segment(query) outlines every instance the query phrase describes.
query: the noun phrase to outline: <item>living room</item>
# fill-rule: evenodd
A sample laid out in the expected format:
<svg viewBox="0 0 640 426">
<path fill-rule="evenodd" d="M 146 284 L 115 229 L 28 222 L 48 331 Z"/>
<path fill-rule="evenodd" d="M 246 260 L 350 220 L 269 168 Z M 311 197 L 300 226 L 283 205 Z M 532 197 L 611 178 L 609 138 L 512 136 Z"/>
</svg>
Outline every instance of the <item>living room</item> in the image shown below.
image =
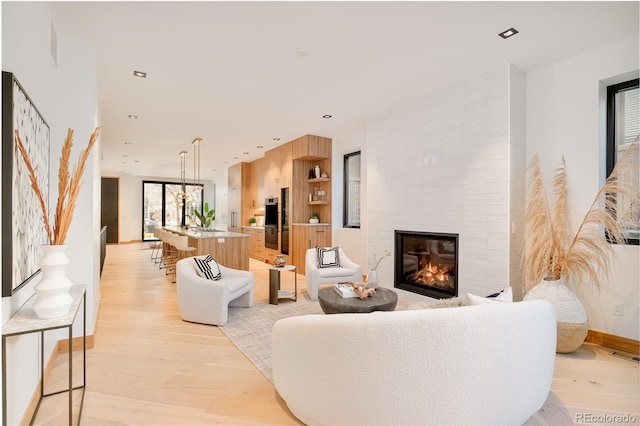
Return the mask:
<svg viewBox="0 0 640 426">
<path fill-rule="evenodd" d="M 374 108 L 363 118 L 325 133 L 320 125 L 291 135 L 291 139 L 307 132 L 333 138 L 334 199 L 340 199 L 343 155 L 356 151 L 362 151 L 362 190 L 361 229 L 339 227 L 342 218 L 341 203 L 333 207 L 333 241 L 365 269 L 372 264 L 372 256 L 393 248 L 393 230 L 403 229 L 464 234 L 460 293 L 488 294 L 503 289 L 506 281 L 512 284 L 516 301 L 523 297 L 522 279 L 518 277 L 518 244 L 523 235 L 522 211 L 514 207 L 524 203 L 526 165 L 537 153 L 547 182 L 564 154 L 570 181 L 571 222 L 578 224 L 604 180 L 604 101 L 606 86 L 638 77 L 638 16 L 636 3 L 595 3 L 582 17 L 589 23 L 576 37 L 585 41 L 578 50 L 556 51 L 554 59 L 526 72 L 506 60 L 480 70 L 442 69 L 442 83 L 433 87 L 421 87 L 411 96 Z M 56 177 L 55 164 L 67 127 L 75 128 L 77 144 L 82 146 L 95 126 L 104 124 L 102 117 L 114 112 L 102 110 L 98 90 L 98 51 L 93 42 L 79 32 L 53 3 L 2 3 L 3 71 L 14 72 L 51 126 L 52 183 Z M 638 246 L 615 246 L 617 257 L 610 280 L 597 291 L 591 285 L 578 289 L 592 330 L 637 341 L 640 336 Z M 93 335 L 99 323 L 101 296 L 99 268 L 100 178 L 105 173 L 96 149 L 85 171 L 85 181 L 68 239 L 71 281 L 87 283 L 87 334 Z M 12 419 L 20 419 L 38 381 L 37 339 L 24 338 L 10 347 L 10 373 L 11 396 L 9 403 L 18 408 Z M 33 282 L 10 297 L 3 297 L 3 325 L 33 293 Z M 127 203 L 139 205 L 140 177 L 121 173 L 122 192 Z M 120 235 L 121 243 L 139 240 L 138 220 L 123 205 L 122 216 L 128 226 Z M 214 177 L 217 211 L 225 211 L 226 169 L 220 169 Z M 393 262 L 382 262 L 378 271 L 380 282 L 393 283 Z M 52 63 L 50 51 L 52 21 L 57 35 L 57 63 Z M 544 28 L 551 23 L 531 18 L 515 37 L 526 36 L 526 26 Z M 491 34 L 496 43 L 515 41 L 498 39 L 497 32 L 519 24 L 513 22 Z M 408 303 L 421 301 L 423 297 L 401 293 Z M 614 304 L 624 303 L 624 316 L 614 315 Z M 593 14 L 604 21 L 602 31 L 596 31 Z M 419 184 L 422 180 L 438 181 L 438 188 Z M 539 50 L 552 50 L 552 44 L 540 42 Z M 429 158 L 430 165 L 417 166 L 417 159 Z M 56 342 L 46 341 L 47 352 L 52 351 Z M 460 105 L 469 105 L 472 109 L 459 111 Z M 457 206 L 451 213 L 446 205 Z M 518 9 L 517 3 L 504 5 Z M 572 7 L 587 7 L 579 2 Z"/>
</svg>

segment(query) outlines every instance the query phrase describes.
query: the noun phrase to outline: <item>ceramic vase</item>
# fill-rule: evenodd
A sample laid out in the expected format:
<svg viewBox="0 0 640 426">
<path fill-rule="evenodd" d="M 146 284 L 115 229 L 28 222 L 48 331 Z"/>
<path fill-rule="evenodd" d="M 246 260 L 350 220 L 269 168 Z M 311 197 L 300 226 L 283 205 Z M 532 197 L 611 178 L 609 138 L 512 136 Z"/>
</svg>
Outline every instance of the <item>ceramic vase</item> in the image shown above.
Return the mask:
<svg viewBox="0 0 640 426">
<path fill-rule="evenodd" d="M 588 331 L 588 322 L 586 313 L 583 306 L 577 297 L 566 285 L 563 278 L 556 280 L 543 280 L 529 291 L 524 298 L 524 300 L 530 300 L 541 299 L 549 301 L 554 306 L 557 322 L 557 340 L 556 353 L 569 353 L 575 351 L 583 343 Z"/>
<path fill-rule="evenodd" d="M 69 293 L 72 283 L 66 276 L 66 270 L 69 260 L 66 254 L 67 245 L 41 245 L 42 253 L 42 257 L 40 261 L 40 266 L 42 273 L 42 277 L 39 283 L 35 286 L 36 298 L 34 306 L 34 311 L 39 318 L 47 319 L 59 317 L 67 313 L 73 300 Z"/>
<path fill-rule="evenodd" d="M 370 270 L 366 278 L 366 284 L 367 288 L 377 288 L 378 286 L 377 270 L 373 269 L 375 270 Z"/>
</svg>

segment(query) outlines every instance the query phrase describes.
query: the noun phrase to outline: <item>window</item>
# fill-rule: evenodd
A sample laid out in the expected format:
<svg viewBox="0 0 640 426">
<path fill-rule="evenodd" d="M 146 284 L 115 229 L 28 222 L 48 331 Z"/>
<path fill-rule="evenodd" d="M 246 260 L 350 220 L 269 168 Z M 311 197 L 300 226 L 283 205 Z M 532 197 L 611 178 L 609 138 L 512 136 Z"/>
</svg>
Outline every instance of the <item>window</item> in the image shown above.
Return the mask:
<svg viewBox="0 0 640 426">
<path fill-rule="evenodd" d="M 607 177 L 611 173 L 617 161 L 640 134 L 640 102 L 639 79 L 629 81 L 607 87 L 607 157 L 606 161 Z M 640 240 L 640 206 L 636 201 L 635 205 L 629 200 L 618 197 L 615 202 L 625 204 L 621 210 L 623 213 L 618 219 L 622 224 L 628 244 L 638 245 Z M 640 175 L 624 176 L 624 179 L 630 179 L 630 184 L 636 186 L 640 185 Z M 640 161 L 636 157 L 634 161 Z"/>
<path fill-rule="evenodd" d="M 344 156 L 344 228 L 360 228 L 360 212 L 361 170 L 361 153 L 358 151 Z"/>
<path fill-rule="evenodd" d="M 190 226 L 196 226 L 195 216 L 193 212 L 196 210 L 202 213 L 202 195 L 203 189 L 202 185 L 187 184 L 185 189 L 186 197 L 186 204 L 182 199 L 181 184 L 170 183 L 166 182 L 157 182 L 143 181 L 143 231 L 142 240 L 147 241 L 156 239 L 153 233 L 154 228 L 160 226 L 181 226 L 183 215 L 185 218 L 184 224 Z"/>
</svg>

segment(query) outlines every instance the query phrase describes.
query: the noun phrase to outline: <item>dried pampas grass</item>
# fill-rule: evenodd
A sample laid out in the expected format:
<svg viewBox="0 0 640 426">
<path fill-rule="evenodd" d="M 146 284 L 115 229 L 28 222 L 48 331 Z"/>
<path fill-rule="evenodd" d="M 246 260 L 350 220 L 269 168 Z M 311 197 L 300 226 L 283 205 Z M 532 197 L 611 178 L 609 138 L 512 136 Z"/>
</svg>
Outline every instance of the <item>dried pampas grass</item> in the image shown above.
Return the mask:
<svg viewBox="0 0 640 426">
<path fill-rule="evenodd" d="M 561 165 L 557 170 L 553 181 L 554 207 L 552 211 L 545 193 L 537 155 L 530 164 L 530 189 L 527 203 L 526 220 L 525 257 L 524 261 L 525 277 L 525 286 L 528 290 L 547 277 L 556 280 L 562 277 L 569 281 L 582 282 L 590 282 L 599 289 L 600 279 L 608 277 L 611 271 L 611 262 L 614 252 L 609 242 L 620 243 L 625 241 L 621 219 L 627 215 L 625 209 L 640 202 L 640 188 L 638 184 L 638 176 L 639 136 L 620 158 L 604 185 L 599 191 L 579 226 L 575 235 L 571 236 L 568 215 L 566 182 L 567 181 L 564 157 Z"/>
<path fill-rule="evenodd" d="M 56 206 L 53 229 L 51 227 L 45 200 L 37 180 L 36 174 L 25 147 L 20 137 L 18 130 L 15 131 L 18 149 L 27 167 L 32 187 L 40 203 L 44 223 L 50 245 L 63 245 L 72 220 L 75 207 L 81 188 L 81 181 L 90 152 L 99 135 L 99 127 L 97 127 L 92 134 L 86 147 L 81 153 L 72 174 L 70 170 L 70 160 L 73 143 L 73 130 L 69 129 L 63 145 L 58 174 L 58 198 Z"/>
</svg>

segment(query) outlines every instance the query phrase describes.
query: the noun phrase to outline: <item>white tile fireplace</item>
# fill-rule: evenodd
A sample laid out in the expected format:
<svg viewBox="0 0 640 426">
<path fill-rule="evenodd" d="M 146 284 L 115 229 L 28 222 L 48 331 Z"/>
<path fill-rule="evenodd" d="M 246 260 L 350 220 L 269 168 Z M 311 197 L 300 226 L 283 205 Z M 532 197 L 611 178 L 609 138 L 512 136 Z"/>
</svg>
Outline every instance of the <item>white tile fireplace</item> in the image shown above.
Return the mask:
<svg viewBox="0 0 640 426">
<path fill-rule="evenodd" d="M 521 230 L 524 211 L 525 171 L 525 78 L 523 73 L 512 66 L 506 66 L 502 69 L 483 74 L 442 91 L 372 117 L 367 122 L 367 177 L 368 251 L 370 255 L 394 248 L 394 230 L 407 230 L 458 234 L 458 293 L 492 294 L 511 284 L 517 299 L 521 294 L 521 283 L 519 266 Z M 394 288 L 394 260 L 378 267 L 378 278 L 381 286 Z M 420 296 L 400 290 L 405 297 L 418 300 Z"/>
</svg>

